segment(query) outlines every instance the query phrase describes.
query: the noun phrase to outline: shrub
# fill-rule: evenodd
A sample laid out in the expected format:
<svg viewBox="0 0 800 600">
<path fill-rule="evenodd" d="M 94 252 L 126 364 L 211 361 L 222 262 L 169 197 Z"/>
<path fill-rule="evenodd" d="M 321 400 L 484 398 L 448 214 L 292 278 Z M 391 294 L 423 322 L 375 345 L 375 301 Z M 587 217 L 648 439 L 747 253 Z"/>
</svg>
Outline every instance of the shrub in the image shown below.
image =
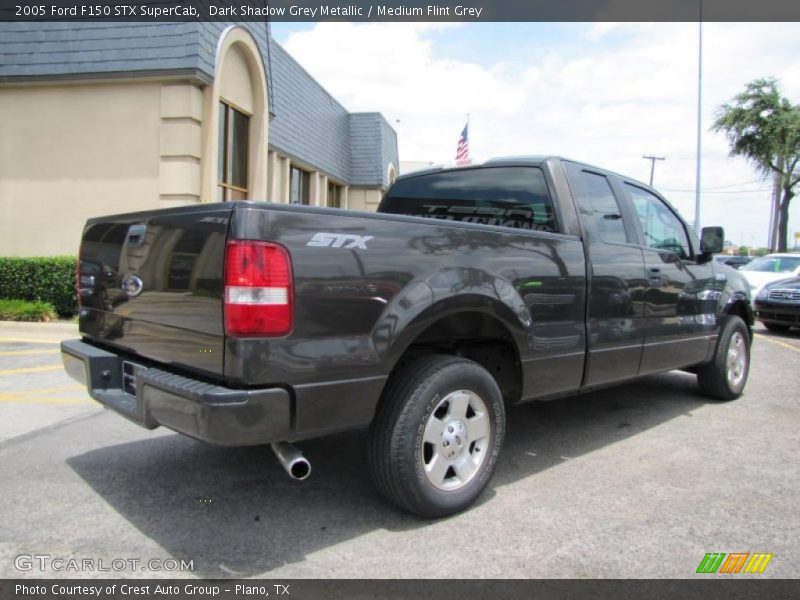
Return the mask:
<svg viewBox="0 0 800 600">
<path fill-rule="evenodd" d="M 0 257 L 0 298 L 24 300 L 31 302 L 48 302 L 60 317 L 65 318 L 72 316 L 77 312 L 76 294 L 75 289 L 77 265 L 77 258 L 66 256 L 58 257 Z"/>
<path fill-rule="evenodd" d="M 0 299 L 0 320 L 17 321 L 51 321 L 56 319 L 56 312 L 50 303 L 38 301 L 32 302 L 15 299 Z"/>
</svg>

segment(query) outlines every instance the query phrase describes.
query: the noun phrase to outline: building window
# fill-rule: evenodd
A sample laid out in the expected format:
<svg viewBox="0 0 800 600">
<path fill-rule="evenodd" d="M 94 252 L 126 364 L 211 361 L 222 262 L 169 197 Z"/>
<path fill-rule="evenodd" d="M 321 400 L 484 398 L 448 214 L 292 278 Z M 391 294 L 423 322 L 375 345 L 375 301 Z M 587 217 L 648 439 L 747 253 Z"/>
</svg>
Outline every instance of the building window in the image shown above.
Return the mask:
<svg viewBox="0 0 800 600">
<path fill-rule="evenodd" d="M 342 208 L 342 186 L 329 182 L 328 186 L 327 199 L 327 206 L 334 208 Z"/>
<path fill-rule="evenodd" d="M 248 147 L 249 143 L 248 134 L 250 117 L 222 100 L 219 105 L 218 152 L 218 200 L 227 201 L 247 199 L 248 194 Z"/>
<path fill-rule="evenodd" d="M 290 204 L 296 204 L 309 205 L 309 200 L 310 176 L 308 172 L 302 170 L 292 164 L 290 171 Z"/>
</svg>

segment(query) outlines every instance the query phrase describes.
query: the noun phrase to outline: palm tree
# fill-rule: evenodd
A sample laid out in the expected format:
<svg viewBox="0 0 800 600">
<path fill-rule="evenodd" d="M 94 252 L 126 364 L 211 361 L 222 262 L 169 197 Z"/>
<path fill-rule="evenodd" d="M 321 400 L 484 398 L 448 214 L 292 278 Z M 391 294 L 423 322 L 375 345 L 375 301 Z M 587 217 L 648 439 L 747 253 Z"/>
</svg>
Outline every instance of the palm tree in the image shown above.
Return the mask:
<svg viewBox="0 0 800 600">
<path fill-rule="evenodd" d="M 794 105 L 782 94 L 776 78 L 761 78 L 748 83 L 743 91 L 734 97 L 732 101 L 718 107 L 712 131 L 724 132 L 730 145 L 730 156 L 742 156 L 754 165 L 759 174 L 766 178 L 773 173 L 780 184 L 781 195 L 778 210 L 778 252 L 787 250 L 789 206 L 800 178 L 798 163 L 800 159 L 800 106 Z"/>
</svg>

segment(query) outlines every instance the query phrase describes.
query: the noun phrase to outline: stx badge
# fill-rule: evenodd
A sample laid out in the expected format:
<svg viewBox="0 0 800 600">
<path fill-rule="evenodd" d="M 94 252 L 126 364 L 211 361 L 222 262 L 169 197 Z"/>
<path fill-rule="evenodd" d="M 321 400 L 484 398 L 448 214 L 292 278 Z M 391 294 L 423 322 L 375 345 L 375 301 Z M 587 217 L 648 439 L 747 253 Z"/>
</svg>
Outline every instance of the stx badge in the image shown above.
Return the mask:
<svg viewBox="0 0 800 600">
<path fill-rule="evenodd" d="M 373 239 L 374 236 L 362 236 L 345 234 L 341 234 L 318 232 L 311 239 L 306 246 L 315 247 L 326 247 L 352 249 L 357 248 L 367 250 L 366 242 Z"/>
</svg>

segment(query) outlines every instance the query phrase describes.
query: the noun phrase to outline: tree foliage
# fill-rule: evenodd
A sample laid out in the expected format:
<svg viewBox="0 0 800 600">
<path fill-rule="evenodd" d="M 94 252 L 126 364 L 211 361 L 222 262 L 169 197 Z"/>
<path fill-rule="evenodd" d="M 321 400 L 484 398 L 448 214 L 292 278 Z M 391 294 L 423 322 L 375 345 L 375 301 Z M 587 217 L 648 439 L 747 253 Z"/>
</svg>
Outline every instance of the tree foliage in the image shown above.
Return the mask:
<svg viewBox="0 0 800 600">
<path fill-rule="evenodd" d="M 748 83 L 743 91 L 735 96 L 731 101 L 718 107 L 712 130 L 724 133 L 730 145 L 730 155 L 744 157 L 753 165 L 759 174 L 765 178 L 775 173 L 779 174 L 782 194 L 779 207 L 778 230 L 778 251 L 784 251 L 787 247 L 789 204 L 796 193 L 795 189 L 800 180 L 800 106 L 795 105 L 787 98 L 783 96 L 777 80 L 773 78 L 761 78 Z"/>
</svg>

